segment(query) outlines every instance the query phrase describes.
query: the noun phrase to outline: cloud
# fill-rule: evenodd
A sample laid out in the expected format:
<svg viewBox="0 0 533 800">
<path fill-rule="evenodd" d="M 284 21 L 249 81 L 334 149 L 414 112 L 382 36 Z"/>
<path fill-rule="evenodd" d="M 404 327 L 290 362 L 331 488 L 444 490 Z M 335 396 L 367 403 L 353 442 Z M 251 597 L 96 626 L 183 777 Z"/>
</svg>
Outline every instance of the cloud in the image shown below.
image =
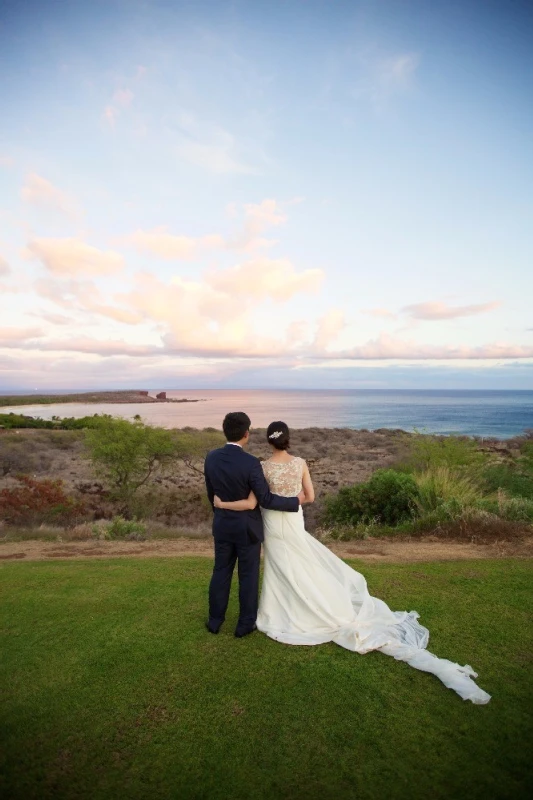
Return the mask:
<svg viewBox="0 0 533 800">
<path fill-rule="evenodd" d="M 412 341 L 405 341 L 396 339 L 386 334 L 381 334 L 377 339 L 371 340 L 364 344 L 346 350 L 328 354 L 330 358 L 357 360 L 380 360 L 385 359 L 400 360 L 453 360 L 462 359 L 471 360 L 488 359 L 533 358 L 533 346 L 523 346 L 496 342 L 475 347 L 446 345 L 427 345 Z"/>
<path fill-rule="evenodd" d="M 21 199 L 28 203 L 52 208 L 70 217 L 77 217 L 79 213 L 75 202 L 71 196 L 34 172 L 27 176 L 26 181 L 20 192 Z"/>
<path fill-rule="evenodd" d="M 134 94 L 129 88 L 124 88 L 116 91 L 113 95 L 110 103 L 104 108 L 103 117 L 107 124 L 113 129 L 114 129 L 116 121 L 120 115 L 122 111 L 131 106 L 134 98 Z"/>
<path fill-rule="evenodd" d="M 143 316 L 134 310 L 122 308 L 106 302 L 102 294 L 93 282 L 73 280 L 60 281 L 46 278 L 35 281 L 34 288 L 37 294 L 61 307 L 78 314 L 82 312 L 95 313 L 123 324 L 135 325 L 143 321 Z"/>
<path fill-rule="evenodd" d="M 427 303 L 416 304 L 405 306 L 401 311 L 416 319 L 427 320 L 434 320 L 453 319 L 463 317 L 477 315 L 491 311 L 501 306 L 501 302 L 491 302 L 483 304 L 478 304 L 462 306 L 450 306 L 444 303 L 438 302 L 425 302 Z"/>
<path fill-rule="evenodd" d="M 370 50 L 367 50 L 359 54 L 359 63 L 364 75 L 356 83 L 353 95 L 357 97 L 367 97 L 377 111 L 382 111 L 394 96 L 405 93 L 412 88 L 415 74 L 420 62 L 420 57 L 417 53 L 409 52 L 383 57 Z"/>
<path fill-rule="evenodd" d="M 120 89 L 115 92 L 112 99 L 114 104 L 115 104 L 122 108 L 126 108 L 130 106 L 133 100 L 134 96 L 133 92 L 128 89 Z"/>
<path fill-rule="evenodd" d="M 22 349 L 57 352 L 73 352 L 97 355 L 105 357 L 116 356 L 145 357 L 155 355 L 161 352 L 162 348 L 151 345 L 140 345 L 120 340 L 100 340 L 89 337 L 75 337 L 66 339 L 47 339 L 43 338 L 23 343 Z"/>
<path fill-rule="evenodd" d="M 11 157 L 4 155 L 0 155 L 0 167 L 10 168 L 14 165 L 14 161 Z"/>
<path fill-rule="evenodd" d="M 345 314 L 339 309 L 331 309 L 323 316 L 318 321 L 317 330 L 313 345 L 313 349 L 318 353 L 326 351 L 330 344 L 336 340 L 346 325 Z"/>
<path fill-rule="evenodd" d="M 377 307 L 379 308 L 375 308 L 362 311 L 365 314 L 379 318 L 392 319 L 396 319 L 397 315 L 387 309 Z"/>
<path fill-rule="evenodd" d="M 211 144 L 190 141 L 181 143 L 177 149 L 178 155 L 183 159 L 210 172 L 217 174 L 256 174 L 256 170 L 251 166 L 238 160 L 231 152 L 234 148 L 234 138 L 228 134 L 224 136 L 218 135 L 219 142 Z"/>
<path fill-rule="evenodd" d="M 0 347 L 18 347 L 20 346 L 29 339 L 33 339 L 42 336 L 42 331 L 40 328 L 32 327 L 23 328 L 19 327 L 0 327 Z"/>
<path fill-rule="evenodd" d="M 127 238 L 126 242 L 132 244 L 139 252 L 148 252 L 166 260 L 193 260 L 201 249 L 206 248 L 225 247 L 225 241 L 221 236 L 215 235 L 206 236 L 198 239 L 169 233 L 164 226 L 150 230 L 137 230 Z"/>
<path fill-rule="evenodd" d="M 420 61 L 419 55 L 411 52 L 384 59 L 378 62 L 376 70 L 381 86 L 391 91 L 402 90 L 409 88 Z"/>
<path fill-rule="evenodd" d="M 30 255 L 41 261 L 52 274 L 62 276 L 98 276 L 114 274 L 120 271 L 124 265 L 124 259 L 120 254 L 113 251 L 102 251 L 74 238 L 57 239 L 53 238 L 39 238 L 31 241 L 28 245 L 27 250 Z"/>
<path fill-rule="evenodd" d="M 184 160 L 209 172 L 216 174 L 257 174 L 257 169 L 241 159 L 238 153 L 238 144 L 236 138 L 228 131 L 218 126 L 200 120 L 193 114 L 182 112 L 178 118 L 178 128 L 180 139 L 176 149 L 177 155 Z"/>
<path fill-rule="evenodd" d="M 264 257 L 249 260 L 228 269 L 212 273 L 207 278 L 209 285 L 218 291 L 226 294 L 229 300 L 233 297 L 244 297 L 262 300 L 268 297 L 277 301 L 286 301 L 297 293 L 304 291 L 316 292 L 324 278 L 324 273 L 319 269 L 310 269 L 298 273 L 291 262 L 287 259 L 271 259 Z"/>
<path fill-rule="evenodd" d="M 147 230 L 140 229 L 121 240 L 127 245 L 131 245 L 140 252 L 147 252 L 166 260 L 193 260 L 207 250 L 241 250 L 249 252 L 276 244 L 275 240 L 262 237 L 268 228 L 284 224 L 288 220 L 275 199 L 266 199 L 258 204 L 247 204 L 243 206 L 244 218 L 241 231 L 232 237 L 226 238 L 218 234 L 211 234 L 196 238 L 184 235 L 171 233 L 166 227 L 162 226 Z M 227 209 L 232 217 L 238 216 L 237 205 L 231 204 Z"/>
<path fill-rule="evenodd" d="M 60 314 L 42 311 L 38 312 L 32 312 L 32 316 L 37 317 L 54 325 L 66 325 L 71 324 L 75 321 L 70 317 Z"/>
<path fill-rule="evenodd" d="M 287 220 L 287 216 L 282 211 L 276 199 L 265 199 L 259 204 L 245 204 L 244 209 L 244 224 L 242 232 L 228 243 L 228 247 L 238 249 L 251 250 L 260 247 L 271 246 L 277 242 L 265 239 L 262 235 L 267 229 L 285 224 Z"/>
<path fill-rule="evenodd" d="M 321 270 L 297 271 L 288 259 L 263 259 L 250 260 L 231 268 L 208 273 L 202 281 L 189 280 L 177 275 L 169 284 L 148 273 L 137 275 L 133 291 L 116 296 L 122 305 L 141 315 L 145 321 L 162 325 L 164 347 L 167 353 L 223 357 L 240 356 L 244 357 L 282 355 L 300 345 L 293 326 L 289 332 L 288 325 L 276 325 L 271 333 L 259 331 L 254 323 L 255 309 L 268 299 L 278 302 L 285 301 L 300 292 L 316 291 L 323 277 Z"/>
<path fill-rule="evenodd" d="M 11 273 L 11 270 L 8 263 L 2 255 L 0 255 L 0 276 L 5 276 Z"/>
</svg>

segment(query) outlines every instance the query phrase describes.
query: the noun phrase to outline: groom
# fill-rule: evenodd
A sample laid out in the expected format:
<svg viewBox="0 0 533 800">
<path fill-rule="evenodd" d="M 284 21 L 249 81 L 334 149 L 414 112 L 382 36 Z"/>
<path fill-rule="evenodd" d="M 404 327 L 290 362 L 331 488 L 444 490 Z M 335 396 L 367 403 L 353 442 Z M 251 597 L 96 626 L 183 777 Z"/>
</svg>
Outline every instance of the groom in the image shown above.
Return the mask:
<svg viewBox="0 0 533 800">
<path fill-rule="evenodd" d="M 213 634 L 217 634 L 224 621 L 229 598 L 232 576 L 236 561 L 238 562 L 240 613 L 235 636 L 241 638 L 254 631 L 257 614 L 260 558 L 261 543 L 264 539 L 262 519 L 259 507 L 280 511 L 298 511 L 302 497 L 282 497 L 271 493 L 263 473 L 259 460 L 243 449 L 248 444 L 251 421 L 244 412 L 233 412 L 227 414 L 223 422 L 223 429 L 227 442 L 225 446 L 209 453 L 205 461 L 205 479 L 208 497 L 214 511 L 213 529 L 215 556 L 214 568 L 209 590 L 209 619 L 205 626 Z M 244 513 L 214 508 L 213 504 L 215 493 L 224 501 L 246 500 L 253 490 L 259 505 L 253 510 Z"/>
</svg>

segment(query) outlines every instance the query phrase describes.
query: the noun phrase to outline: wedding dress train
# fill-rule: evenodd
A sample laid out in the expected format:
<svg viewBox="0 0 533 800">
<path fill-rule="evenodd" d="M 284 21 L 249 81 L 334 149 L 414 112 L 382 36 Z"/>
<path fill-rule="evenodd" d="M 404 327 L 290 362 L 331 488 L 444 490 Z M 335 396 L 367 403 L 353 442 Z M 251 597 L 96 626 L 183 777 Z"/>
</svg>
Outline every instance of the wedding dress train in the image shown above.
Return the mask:
<svg viewBox="0 0 533 800">
<path fill-rule="evenodd" d="M 362 654 L 377 650 L 409 664 L 417 669 L 432 673 L 464 699 L 477 704 L 487 704 L 491 697 L 471 680 L 478 676 L 469 665 L 463 666 L 435 656 L 426 650 L 430 632 L 417 621 L 419 615 L 415 612 L 394 612 L 381 600 L 370 595 L 364 577 L 346 564 L 306 531 L 301 507 L 298 513 L 262 510 L 265 534 L 264 551 L 264 576 L 257 620 L 258 629 L 279 642 L 294 645 L 316 645 L 332 641 L 349 650 Z M 294 496 L 300 492 L 304 461 L 296 458 L 287 464 L 263 463 L 265 475 L 272 491 L 285 496 Z"/>
</svg>

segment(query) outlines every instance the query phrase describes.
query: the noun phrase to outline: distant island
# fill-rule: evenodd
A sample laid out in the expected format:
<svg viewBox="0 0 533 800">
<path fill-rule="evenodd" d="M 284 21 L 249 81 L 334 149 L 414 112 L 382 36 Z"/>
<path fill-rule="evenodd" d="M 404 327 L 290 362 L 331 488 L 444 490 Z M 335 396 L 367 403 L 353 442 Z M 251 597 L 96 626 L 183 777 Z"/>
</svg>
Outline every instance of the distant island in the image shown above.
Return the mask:
<svg viewBox="0 0 533 800">
<path fill-rule="evenodd" d="M 147 390 L 124 390 L 122 391 L 108 391 L 42 395 L 37 394 L 19 395 L 0 395 L 0 407 L 41 404 L 45 405 L 69 403 L 89 403 L 128 404 L 151 403 L 180 403 L 199 402 L 199 399 L 169 399 L 164 391 L 152 397 Z"/>
</svg>

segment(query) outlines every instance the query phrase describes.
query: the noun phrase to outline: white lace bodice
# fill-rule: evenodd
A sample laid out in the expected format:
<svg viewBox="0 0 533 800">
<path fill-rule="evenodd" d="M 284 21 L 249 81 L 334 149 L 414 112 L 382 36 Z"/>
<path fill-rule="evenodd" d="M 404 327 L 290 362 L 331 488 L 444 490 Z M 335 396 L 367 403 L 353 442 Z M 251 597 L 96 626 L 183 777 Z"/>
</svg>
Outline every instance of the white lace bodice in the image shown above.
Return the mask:
<svg viewBox="0 0 533 800">
<path fill-rule="evenodd" d="M 278 463 L 270 461 L 271 460 L 262 462 L 263 471 L 271 492 L 286 497 L 293 497 L 299 494 L 302 488 L 302 480 L 305 463 L 304 459 L 295 456 L 291 461 L 284 463 Z"/>
</svg>

